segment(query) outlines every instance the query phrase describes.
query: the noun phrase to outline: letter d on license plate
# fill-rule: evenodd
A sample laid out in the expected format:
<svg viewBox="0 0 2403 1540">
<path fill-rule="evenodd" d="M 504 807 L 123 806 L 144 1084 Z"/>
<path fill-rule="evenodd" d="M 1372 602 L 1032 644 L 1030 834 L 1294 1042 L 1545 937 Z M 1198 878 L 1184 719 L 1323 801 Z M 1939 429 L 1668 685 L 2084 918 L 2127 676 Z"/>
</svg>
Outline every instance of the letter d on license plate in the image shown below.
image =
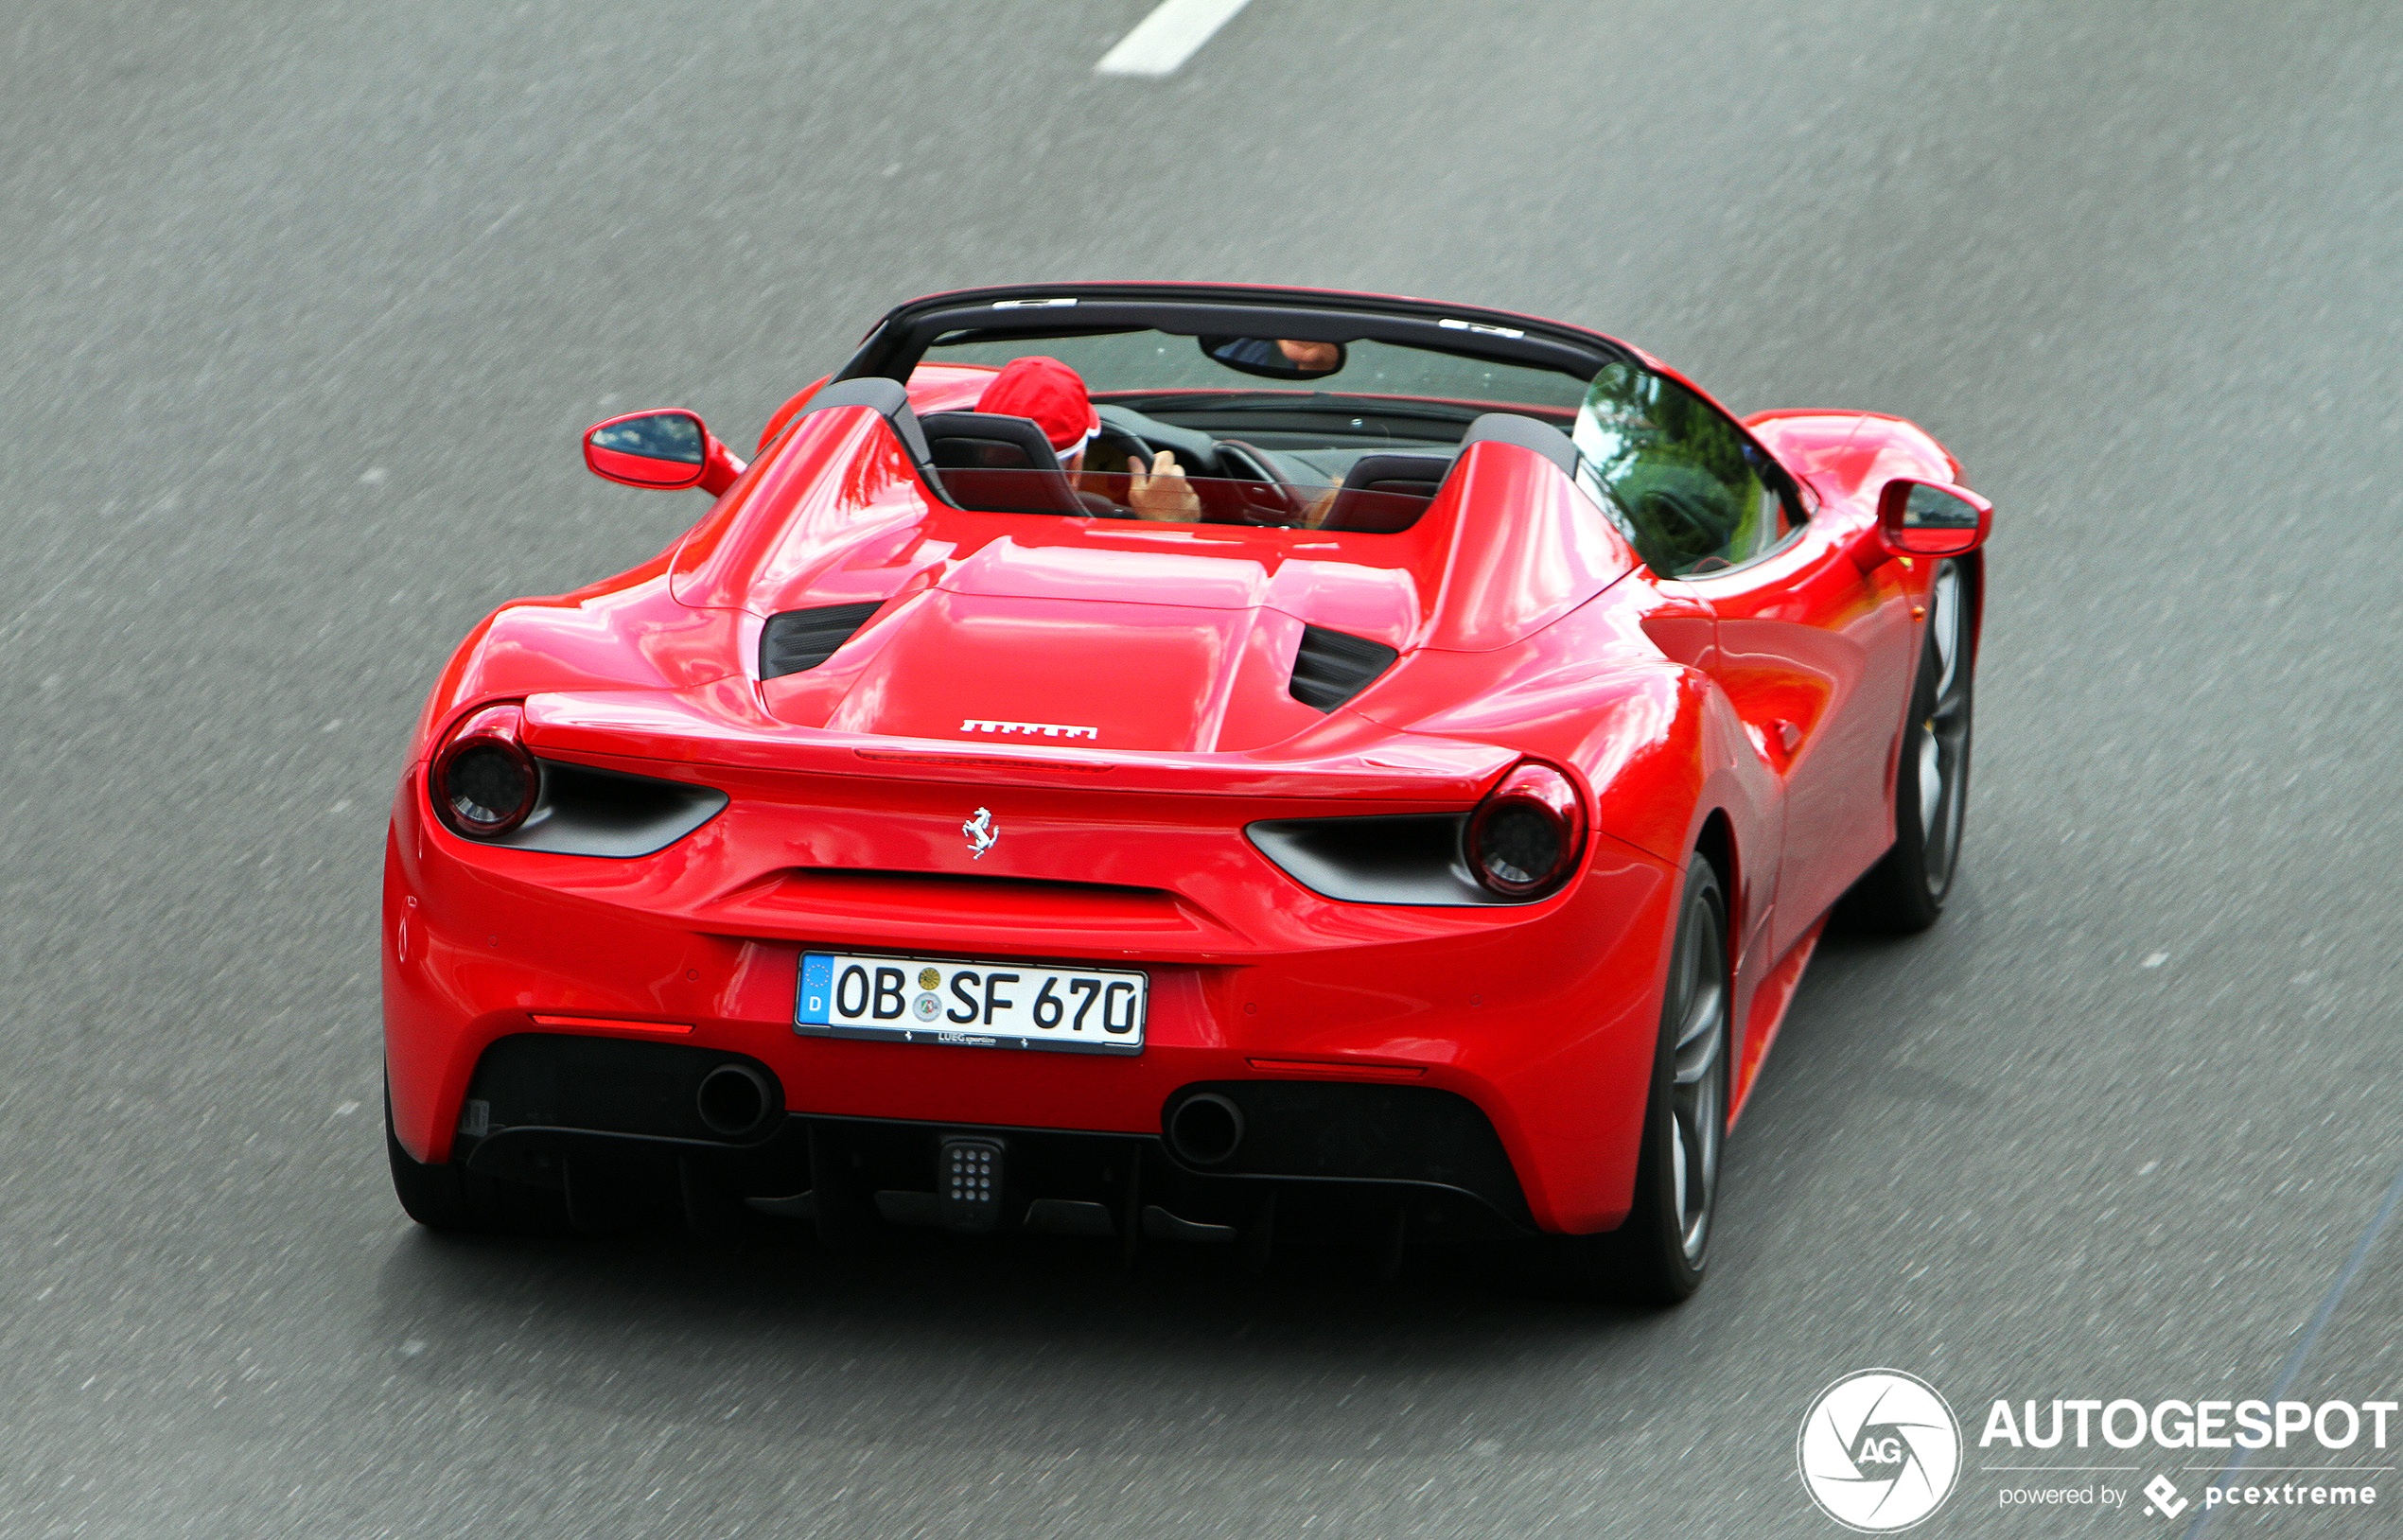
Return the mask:
<svg viewBox="0 0 2403 1540">
<path fill-rule="evenodd" d="M 794 1029 L 798 1033 L 924 1043 L 1132 1055 L 1141 1051 L 1148 1001 L 1148 976 L 1142 972 L 908 957 L 806 953 L 800 960 Z"/>
</svg>

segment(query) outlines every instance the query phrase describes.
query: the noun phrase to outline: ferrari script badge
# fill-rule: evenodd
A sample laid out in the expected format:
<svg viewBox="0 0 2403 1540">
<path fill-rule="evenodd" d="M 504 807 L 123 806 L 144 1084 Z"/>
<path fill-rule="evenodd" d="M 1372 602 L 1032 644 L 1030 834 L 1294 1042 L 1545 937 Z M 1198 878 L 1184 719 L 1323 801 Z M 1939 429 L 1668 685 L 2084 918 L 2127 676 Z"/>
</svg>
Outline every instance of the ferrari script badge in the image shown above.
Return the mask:
<svg viewBox="0 0 2403 1540">
<path fill-rule="evenodd" d="M 1028 723 L 986 719 L 963 719 L 960 730 L 964 733 L 986 733 L 1059 739 L 1097 741 L 1097 727 L 1089 726 Z"/>
<path fill-rule="evenodd" d="M 980 806 L 970 819 L 963 822 L 961 828 L 972 850 L 972 859 L 979 859 L 998 840 L 990 810 Z"/>
</svg>

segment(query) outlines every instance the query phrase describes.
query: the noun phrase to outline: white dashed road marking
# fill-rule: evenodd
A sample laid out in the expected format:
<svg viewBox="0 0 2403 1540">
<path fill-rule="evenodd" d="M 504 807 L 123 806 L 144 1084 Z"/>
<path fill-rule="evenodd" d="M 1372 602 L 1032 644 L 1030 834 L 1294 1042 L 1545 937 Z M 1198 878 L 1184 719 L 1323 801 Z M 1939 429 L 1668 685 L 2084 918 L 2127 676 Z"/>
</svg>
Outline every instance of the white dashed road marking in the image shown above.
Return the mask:
<svg viewBox="0 0 2403 1540">
<path fill-rule="evenodd" d="M 1095 65 L 1096 74 L 1142 77 L 1164 77 L 1174 73 L 1249 2 L 1245 0 L 1164 0 Z"/>
</svg>

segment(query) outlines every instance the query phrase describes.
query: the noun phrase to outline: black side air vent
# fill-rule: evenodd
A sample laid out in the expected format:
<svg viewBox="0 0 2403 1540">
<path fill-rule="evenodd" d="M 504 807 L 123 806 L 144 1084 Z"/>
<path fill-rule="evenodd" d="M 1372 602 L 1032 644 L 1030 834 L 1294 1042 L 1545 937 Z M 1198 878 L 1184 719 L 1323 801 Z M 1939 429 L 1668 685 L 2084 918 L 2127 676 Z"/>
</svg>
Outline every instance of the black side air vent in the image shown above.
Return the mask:
<svg viewBox="0 0 2403 1540">
<path fill-rule="evenodd" d="M 770 617 L 763 627 L 761 643 L 761 678 L 766 679 L 811 669 L 824 662 L 882 606 L 882 601 L 810 608 L 781 613 Z"/>
<path fill-rule="evenodd" d="M 1293 697 L 1323 711 L 1330 711 L 1356 696 L 1397 659 L 1398 651 L 1375 641 L 1307 624 L 1293 667 L 1289 690 Z"/>
</svg>

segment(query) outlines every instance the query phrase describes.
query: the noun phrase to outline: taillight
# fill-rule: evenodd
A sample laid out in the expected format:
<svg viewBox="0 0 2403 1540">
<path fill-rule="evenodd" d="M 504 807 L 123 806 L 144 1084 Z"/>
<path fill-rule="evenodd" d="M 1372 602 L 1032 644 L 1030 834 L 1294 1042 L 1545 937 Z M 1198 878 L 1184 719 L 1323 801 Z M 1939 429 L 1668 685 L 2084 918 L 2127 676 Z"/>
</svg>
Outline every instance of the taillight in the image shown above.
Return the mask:
<svg viewBox="0 0 2403 1540">
<path fill-rule="evenodd" d="M 1475 811 L 1465 831 L 1466 854 L 1478 880 L 1493 892 L 1517 899 L 1535 898 L 1560 886 L 1576 866 L 1586 839 L 1586 816 L 1575 788 L 1562 772 L 1548 764 L 1529 761 L 1516 767 Z"/>
<path fill-rule="evenodd" d="M 535 808 L 540 792 L 540 771 L 530 752 L 521 744 L 522 710 L 517 704 L 489 706 L 471 714 L 454 729 L 435 758 L 430 776 L 431 797 L 446 822 L 459 832 L 486 839 L 520 825 Z"/>
</svg>

